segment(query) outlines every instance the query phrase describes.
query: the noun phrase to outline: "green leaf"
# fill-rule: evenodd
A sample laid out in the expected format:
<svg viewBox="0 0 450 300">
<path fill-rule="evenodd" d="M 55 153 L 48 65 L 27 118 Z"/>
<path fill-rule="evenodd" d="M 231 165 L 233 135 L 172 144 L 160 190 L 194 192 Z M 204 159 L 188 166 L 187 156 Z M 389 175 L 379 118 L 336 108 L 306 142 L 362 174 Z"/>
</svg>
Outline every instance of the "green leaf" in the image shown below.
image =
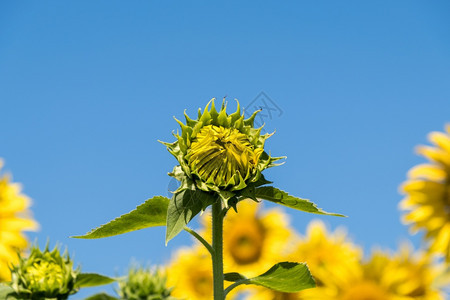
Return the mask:
<svg viewBox="0 0 450 300">
<path fill-rule="evenodd" d="M 257 199 L 255 195 L 256 189 L 256 188 L 261 186 L 264 185 L 272 183 L 272 182 L 265 179 L 263 175 L 264 174 L 260 174 L 258 179 L 254 182 L 250 182 L 247 186 L 247 187 L 242 190 L 238 191 L 239 198 L 238 201 L 244 200 L 248 198 L 257 201 Z"/>
<path fill-rule="evenodd" d="M 168 198 L 161 196 L 156 196 L 147 200 L 143 204 L 139 205 L 136 209 L 113 220 L 81 236 L 73 236 L 74 238 L 93 239 L 108 237 L 125 233 L 150 227 L 166 225 L 166 219 L 169 202 Z"/>
<path fill-rule="evenodd" d="M 246 277 L 239 273 L 235 272 L 231 272 L 229 273 L 225 273 L 224 276 L 224 280 L 234 282 L 241 280 L 247 279 Z"/>
<path fill-rule="evenodd" d="M 86 300 L 120 300 L 120 299 L 109 295 L 105 293 L 100 293 L 93 295 L 85 299 Z"/>
<path fill-rule="evenodd" d="M 208 193 L 198 190 L 192 190 L 188 189 L 174 194 L 169 204 L 167 212 L 166 245 L 173 238 L 180 233 L 187 224 L 205 207 L 213 203 L 216 199 L 213 194 Z"/>
<path fill-rule="evenodd" d="M 250 184 L 253 185 L 256 187 L 258 187 L 264 185 L 274 183 L 271 181 L 266 180 L 263 174 L 260 174 L 260 175 L 257 181 L 253 183 Z"/>
<path fill-rule="evenodd" d="M 241 274 L 231 276 L 231 279 L 236 279 L 239 277 L 244 278 L 238 280 L 225 291 L 227 294 L 233 288 L 241 284 L 252 284 L 262 286 L 277 291 L 287 293 L 294 293 L 306 289 L 315 287 L 315 282 L 309 271 L 308 267 L 303 263 L 285 262 L 281 262 L 276 264 L 265 273 L 256 277 L 247 279 Z"/>
<path fill-rule="evenodd" d="M 7 299 L 9 300 L 18 299 L 17 295 L 13 289 L 9 286 L 2 284 L 0 284 L 0 299 Z"/>
<path fill-rule="evenodd" d="M 102 275 L 94 273 L 80 273 L 76 278 L 75 286 L 80 288 L 87 287 L 91 287 L 109 284 L 116 281 L 115 279 Z"/>
<path fill-rule="evenodd" d="M 315 282 L 311 275 L 307 266 L 303 263 L 283 262 L 274 265 L 273 267 L 263 274 L 253 278 L 249 279 L 249 283 L 262 286 L 274 290 L 281 292 L 287 292 L 289 293 L 298 292 L 304 289 L 315 287 Z"/>
<path fill-rule="evenodd" d="M 295 197 L 281 190 L 274 187 L 269 186 L 267 187 L 261 187 L 257 188 L 255 194 L 257 198 L 261 198 L 275 203 L 283 205 L 288 207 L 306 212 L 319 214 L 336 216 L 345 217 L 344 215 L 335 213 L 329 213 L 317 207 L 317 205 L 307 199 L 303 199 Z"/>
</svg>

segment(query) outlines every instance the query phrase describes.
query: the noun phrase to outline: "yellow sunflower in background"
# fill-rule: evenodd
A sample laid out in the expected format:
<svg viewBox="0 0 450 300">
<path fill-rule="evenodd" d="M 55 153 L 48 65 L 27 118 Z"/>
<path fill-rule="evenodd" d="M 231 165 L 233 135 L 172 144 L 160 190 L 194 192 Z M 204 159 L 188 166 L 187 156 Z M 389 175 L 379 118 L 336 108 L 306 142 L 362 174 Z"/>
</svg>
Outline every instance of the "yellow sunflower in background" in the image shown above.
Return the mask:
<svg viewBox="0 0 450 300">
<path fill-rule="evenodd" d="M 425 230 L 425 238 L 430 244 L 430 251 L 436 253 L 443 254 L 447 261 L 450 261 L 450 124 L 446 126 L 446 133 L 438 132 L 432 132 L 429 136 L 430 140 L 436 147 L 426 146 L 422 146 L 418 147 L 417 152 L 430 160 L 430 164 L 425 164 L 419 165 L 411 169 L 408 174 L 408 179 L 400 189 L 407 195 L 400 204 L 400 208 L 407 211 L 403 218 L 404 223 L 411 224 L 411 229 L 414 234 L 419 230 Z"/>
<path fill-rule="evenodd" d="M 312 274 L 316 280 L 321 281 L 327 279 L 322 276 L 326 269 L 333 268 L 339 268 L 343 263 L 358 262 L 362 257 L 362 249 L 351 242 L 345 230 L 341 228 L 336 229 L 333 233 L 328 231 L 324 223 L 320 220 L 313 220 L 308 226 L 306 232 L 306 236 L 301 238 L 296 246 L 294 251 L 290 258 L 296 261 L 306 262 Z"/>
<path fill-rule="evenodd" d="M 31 203 L 30 199 L 21 193 L 21 186 L 16 183 L 11 183 L 8 175 L 0 175 L 0 281 L 8 281 L 11 279 L 10 268 L 11 264 L 15 264 L 19 261 L 17 252 L 23 250 L 27 245 L 27 241 L 22 232 L 26 230 L 36 230 L 38 226 L 36 222 L 32 218 L 27 210 Z M 0 171 L 4 163 L 0 158 Z"/>
<path fill-rule="evenodd" d="M 209 300 L 213 299 L 213 284 L 212 261 L 209 253 L 202 245 L 197 245 L 191 248 L 184 248 L 179 250 L 167 268 L 167 288 L 173 288 L 171 295 L 172 296 L 179 299 L 194 300 Z M 232 291 L 227 297 L 227 299 L 234 299 L 236 294 Z"/>
<path fill-rule="evenodd" d="M 173 287 L 172 296 L 182 299 L 188 299 L 209 300 L 213 298 L 213 288 L 212 263 L 210 255 L 207 250 L 199 246 L 191 248 L 179 249 L 167 270 L 167 287 Z"/>
<path fill-rule="evenodd" d="M 275 264 L 281 261 L 293 247 L 289 244 L 294 236 L 288 221 L 288 216 L 279 209 L 270 209 L 261 214 L 257 211 L 261 208 L 261 205 L 249 199 L 239 202 L 237 206 L 238 213 L 232 210 L 228 211 L 224 221 L 223 246 L 224 272 L 237 272 L 249 277 L 260 275 L 269 269 Z M 211 219 L 209 214 L 204 214 L 202 220 L 205 227 L 202 234 L 207 240 L 211 240 Z"/>
<path fill-rule="evenodd" d="M 411 300 L 415 299 L 428 300 L 444 300 L 444 294 L 439 288 L 434 286 L 433 283 L 440 273 L 436 266 L 432 264 L 430 257 L 423 253 L 419 253 L 413 254 L 409 247 L 403 247 L 395 256 L 381 251 L 375 251 L 368 261 L 359 263 L 349 263 L 340 268 L 328 268 L 328 279 L 321 284 L 323 285 L 316 288 L 303 291 L 300 299 L 304 299 L 309 300 L 313 299 L 360 300 Z"/>
<path fill-rule="evenodd" d="M 337 229 L 333 232 L 329 232 L 323 222 L 319 220 L 314 220 L 308 226 L 306 236 L 301 238 L 297 243 L 292 253 L 283 259 L 290 261 L 306 262 L 318 286 L 322 285 L 322 282 L 326 282 L 329 269 L 337 270 L 342 269 L 345 271 L 347 264 L 358 264 L 362 256 L 362 250 L 351 242 L 343 229 Z M 280 300 L 284 299 L 286 300 L 303 299 L 302 295 L 305 291 L 297 293 L 283 293 L 261 288 L 252 288 L 251 295 L 246 299 L 257 300 Z"/>
</svg>

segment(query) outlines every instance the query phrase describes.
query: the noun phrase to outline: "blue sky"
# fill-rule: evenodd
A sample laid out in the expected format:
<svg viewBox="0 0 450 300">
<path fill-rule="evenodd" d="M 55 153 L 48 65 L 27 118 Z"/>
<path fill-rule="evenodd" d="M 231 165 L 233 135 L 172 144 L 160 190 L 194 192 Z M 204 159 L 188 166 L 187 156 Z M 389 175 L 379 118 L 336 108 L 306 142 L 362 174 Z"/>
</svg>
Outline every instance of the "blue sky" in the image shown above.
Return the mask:
<svg viewBox="0 0 450 300">
<path fill-rule="evenodd" d="M 164 247 L 164 228 L 156 228 L 101 240 L 74 240 L 67 237 L 83 233 L 130 210 L 153 195 L 166 195 L 170 179 L 167 174 L 177 162 L 157 140 L 173 141 L 172 132 L 178 128 L 173 116 L 181 117 L 184 109 L 192 116 L 212 98 L 227 97 L 231 109 L 235 108 L 234 97 L 246 108 L 263 91 L 281 113 L 264 118 L 268 131 L 277 130 L 265 146 L 274 156 L 287 155 L 286 165 L 268 171 L 266 177 L 294 195 L 311 199 L 324 209 L 347 214 L 349 218 L 319 217 L 333 227 L 344 225 L 354 240 L 369 250 L 376 245 L 392 249 L 409 237 L 407 228 L 401 224 L 397 206 L 402 197 L 397 191 L 409 168 L 425 160 L 414 154 L 414 146 L 426 143 L 427 132 L 442 131 L 445 123 L 450 121 L 450 4 L 446 1 L 397 1 L 393 2 L 343 1 L 261 1 L 257 3 L 231 1 L 224 3 L 170 1 L 1 1 L 0 9 L 0 155 L 6 162 L 5 169 L 24 185 L 24 192 L 34 200 L 32 211 L 41 225 L 41 231 L 28 235 L 43 245 L 48 240 L 66 245 L 85 271 L 95 271 L 110 275 L 122 274 L 133 257 L 137 262 L 166 263 L 177 248 L 191 243 L 191 238 L 184 233 Z M 300 232 L 316 216 L 289 210 L 292 225 Z M 92 289 L 74 296 L 77 300 L 96 291 Z M 420 239 L 416 236 L 411 239 L 417 247 Z"/>
</svg>

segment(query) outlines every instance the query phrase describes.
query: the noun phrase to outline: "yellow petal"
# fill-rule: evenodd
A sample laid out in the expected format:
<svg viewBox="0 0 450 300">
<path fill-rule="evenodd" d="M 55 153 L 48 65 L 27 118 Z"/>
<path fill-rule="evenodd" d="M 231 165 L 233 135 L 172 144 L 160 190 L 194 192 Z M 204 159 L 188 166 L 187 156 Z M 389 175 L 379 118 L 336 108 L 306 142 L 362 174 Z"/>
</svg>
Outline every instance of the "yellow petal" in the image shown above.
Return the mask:
<svg viewBox="0 0 450 300">
<path fill-rule="evenodd" d="M 403 191 L 408 193 L 413 192 L 418 192 L 430 194 L 432 193 L 435 194 L 441 194 L 443 193 L 445 189 L 445 185 L 441 183 L 432 181 L 420 180 L 412 180 L 405 182 L 402 187 L 401 187 Z"/>
<path fill-rule="evenodd" d="M 446 221 L 445 217 L 440 217 L 434 216 L 427 221 L 427 226 L 428 230 L 432 231 L 437 230 L 443 227 L 443 226 L 446 222 Z"/>
<path fill-rule="evenodd" d="M 438 166 L 427 164 L 422 164 L 416 166 L 409 170 L 408 175 L 408 177 L 415 179 L 427 179 L 435 181 L 440 181 L 445 179 L 447 175 L 447 173 L 443 169 L 438 167 Z"/>
<path fill-rule="evenodd" d="M 20 232 L 14 231 L 4 231 L 0 232 L 0 240 L 2 244 L 7 245 L 10 247 L 20 248 L 21 249 L 26 247 L 27 243 L 26 239 L 24 238 Z"/>
<path fill-rule="evenodd" d="M 31 202 L 29 198 L 22 196 L 17 196 L 13 197 L 9 197 L 9 201 L 7 201 L 4 203 L 2 203 L 2 210 L 0 213 L 0 215 L 3 215 L 20 211 L 22 211 L 29 207 Z"/>
<path fill-rule="evenodd" d="M 447 223 L 439 232 L 434 241 L 431 247 L 431 250 L 437 252 L 441 253 L 445 253 L 450 244 L 450 223 Z"/>
<path fill-rule="evenodd" d="M 9 263 L 11 261 L 16 259 L 17 257 L 17 253 L 14 248 L 12 248 L 3 244 L 0 244 L 0 261 L 5 261 Z"/>
<path fill-rule="evenodd" d="M 0 282 L 6 281 L 10 281 L 11 279 L 11 275 L 9 267 L 7 263 L 0 261 Z"/>
<path fill-rule="evenodd" d="M 409 221 L 414 221 L 418 222 L 429 218 L 433 213 L 434 211 L 433 207 L 429 206 L 423 206 L 419 207 L 414 210 L 407 215 L 406 216 L 406 220 Z"/>
<path fill-rule="evenodd" d="M 449 156 L 450 154 L 450 138 L 447 134 L 440 132 L 433 132 L 429 134 L 429 140 L 431 141 L 438 146 L 448 152 Z"/>
<path fill-rule="evenodd" d="M 37 230 L 39 226 L 38 225 L 35 221 L 30 219 L 16 218 L 11 218 L 13 219 L 1 220 L 0 218 L 0 224 L 3 228 L 4 225 L 4 230 L 12 231 L 33 230 Z"/>
<path fill-rule="evenodd" d="M 424 156 L 429 159 L 438 163 L 448 166 L 450 165 L 450 154 L 445 151 L 441 149 L 428 146 L 421 146 L 417 147 L 417 153 Z"/>
</svg>

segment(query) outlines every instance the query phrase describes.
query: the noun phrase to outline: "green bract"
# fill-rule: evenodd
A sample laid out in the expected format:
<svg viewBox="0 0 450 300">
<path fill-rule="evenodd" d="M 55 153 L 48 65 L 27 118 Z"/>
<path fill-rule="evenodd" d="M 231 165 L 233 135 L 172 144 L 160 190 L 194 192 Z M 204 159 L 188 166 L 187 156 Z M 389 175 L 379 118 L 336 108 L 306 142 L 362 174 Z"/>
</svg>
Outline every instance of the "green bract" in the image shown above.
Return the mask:
<svg viewBox="0 0 450 300">
<path fill-rule="evenodd" d="M 33 247 L 28 258 L 20 258 L 18 266 L 12 267 L 11 271 L 12 277 L 11 286 L 20 299 L 42 299 L 46 298 L 65 299 L 71 294 L 75 293 L 79 289 L 75 286 L 76 278 L 80 273 L 80 269 L 73 270 L 73 263 L 66 251 L 62 256 L 56 246 L 51 252 L 47 246 L 43 252 L 36 246 Z"/>
<path fill-rule="evenodd" d="M 121 299 L 132 300 L 175 300 L 175 298 L 171 297 L 171 289 L 166 287 L 166 276 L 163 271 L 157 269 L 153 270 L 149 268 L 138 268 L 134 267 L 129 269 L 128 277 L 124 280 L 119 281 L 119 288 L 117 292 Z"/>
<path fill-rule="evenodd" d="M 238 101 L 236 112 L 228 115 L 226 111 L 226 105 L 223 101 L 220 111 L 215 109 L 214 97 L 207 105 L 203 111 L 199 109 L 197 121 L 192 119 L 185 113 L 186 124 L 176 119 L 181 127 L 181 133 L 174 134 L 177 140 L 172 143 L 163 143 L 179 163 L 169 175 L 180 181 L 182 185 L 174 192 L 176 194 L 188 189 L 194 190 L 198 189 L 205 192 L 217 193 L 228 207 L 231 198 L 235 200 L 240 196 L 255 198 L 254 188 L 266 182 L 261 173 L 264 169 L 275 166 L 274 162 L 282 157 L 272 157 L 263 150 L 266 139 L 272 134 L 261 134 L 261 128 L 254 128 L 254 119 L 259 111 L 254 112 L 248 119 L 244 118 Z M 233 206 L 236 201 L 231 201 Z"/>
</svg>

